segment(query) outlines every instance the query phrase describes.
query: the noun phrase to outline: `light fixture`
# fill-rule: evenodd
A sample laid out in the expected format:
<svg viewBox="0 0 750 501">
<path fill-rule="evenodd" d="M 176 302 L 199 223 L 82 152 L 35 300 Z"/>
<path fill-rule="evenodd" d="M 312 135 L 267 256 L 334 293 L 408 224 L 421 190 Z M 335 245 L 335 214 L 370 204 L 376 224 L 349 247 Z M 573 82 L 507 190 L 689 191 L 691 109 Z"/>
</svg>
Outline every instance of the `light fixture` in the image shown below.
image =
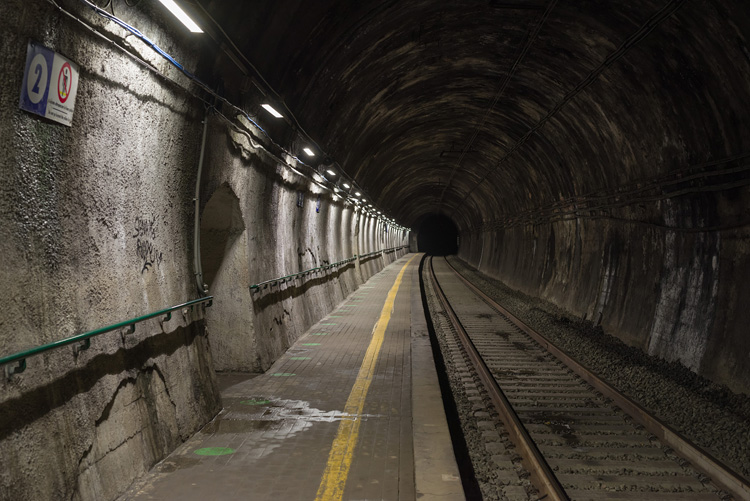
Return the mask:
<svg viewBox="0 0 750 501">
<path fill-rule="evenodd" d="M 158 0 L 176 17 L 188 28 L 190 32 L 195 33 L 203 33 L 203 31 L 173 0 Z"/>
<path fill-rule="evenodd" d="M 360 195 L 361 197 L 361 193 L 357 191 L 356 190 L 355 195 L 359 197 Z"/>
<path fill-rule="evenodd" d="M 262 104 L 261 106 L 268 112 L 273 116 L 277 118 L 282 118 L 283 116 L 270 105 L 268 104 Z"/>
<path fill-rule="evenodd" d="M 343 187 L 346 189 L 350 189 L 352 187 L 349 184 L 345 183 L 343 183 Z"/>
<path fill-rule="evenodd" d="M 314 172 L 313 177 L 316 182 L 323 182 L 324 179 L 323 178 L 320 174 Z"/>
<path fill-rule="evenodd" d="M 330 169 L 326 169 L 328 170 L 326 171 L 329 175 L 334 176 L 337 174 L 332 170 Z"/>
<path fill-rule="evenodd" d="M 306 147 L 302 149 L 307 155 L 312 157 L 315 156 L 315 155 L 311 149 Z"/>
<path fill-rule="evenodd" d="M 334 191 L 335 193 L 339 193 L 341 191 L 338 187 L 334 187 Z"/>
</svg>

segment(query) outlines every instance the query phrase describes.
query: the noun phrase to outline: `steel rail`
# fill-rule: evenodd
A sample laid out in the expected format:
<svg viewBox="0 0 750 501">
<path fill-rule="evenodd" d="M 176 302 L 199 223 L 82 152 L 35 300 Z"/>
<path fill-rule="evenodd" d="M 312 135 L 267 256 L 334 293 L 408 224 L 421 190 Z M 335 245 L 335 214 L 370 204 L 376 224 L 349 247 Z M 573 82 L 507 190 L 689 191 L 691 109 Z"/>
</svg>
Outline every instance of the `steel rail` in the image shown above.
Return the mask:
<svg viewBox="0 0 750 501">
<path fill-rule="evenodd" d="M 566 501 L 570 499 L 541 452 L 520 419 L 474 345 L 444 294 L 436 278 L 432 264 L 431 256 L 429 270 L 434 289 L 450 321 L 454 326 L 459 338 L 487 391 L 494 405 L 505 425 L 512 441 L 519 450 L 524 465 L 531 476 L 531 481 L 544 499 L 559 501 Z"/>
<path fill-rule="evenodd" d="M 546 338 L 496 302 L 466 278 L 446 259 L 447 263 L 461 281 L 466 285 L 491 307 L 504 315 L 520 329 L 533 339 L 585 381 L 610 400 L 663 443 L 674 450 L 676 454 L 687 460 L 698 470 L 737 499 L 750 500 L 750 482 L 721 461 L 656 417 L 639 404 L 623 394 L 608 382 L 596 375 L 589 369 L 552 343 Z"/>
</svg>

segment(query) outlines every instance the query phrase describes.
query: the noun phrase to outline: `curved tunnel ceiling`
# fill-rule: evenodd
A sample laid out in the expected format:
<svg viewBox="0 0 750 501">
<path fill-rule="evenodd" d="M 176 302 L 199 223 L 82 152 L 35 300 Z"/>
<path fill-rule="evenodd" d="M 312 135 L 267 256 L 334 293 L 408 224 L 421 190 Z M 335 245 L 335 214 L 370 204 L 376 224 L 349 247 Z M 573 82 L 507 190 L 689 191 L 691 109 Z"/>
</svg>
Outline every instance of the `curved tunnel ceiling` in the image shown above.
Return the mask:
<svg viewBox="0 0 750 501">
<path fill-rule="evenodd" d="M 742 153 L 749 148 L 739 131 L 746 129 L 749 100 L 750 57 L 743 28 L 749 26 L 749 14 L 740 2 L 641 0 L 624 2 L 532 0 L 443 2 L 434 0 L 373 2 L 284 0 L 272 2 L 232 3 L 214 0 L 205 6 L 290 108 L 307 131 L 369 194 L 378 205 L 406 226 L 414 226 L 431 213 L 443 213 L 454 219 L 461 229 L 555 205 L 559 201 L 649 180 L 693 165 Z"/>
</svg>

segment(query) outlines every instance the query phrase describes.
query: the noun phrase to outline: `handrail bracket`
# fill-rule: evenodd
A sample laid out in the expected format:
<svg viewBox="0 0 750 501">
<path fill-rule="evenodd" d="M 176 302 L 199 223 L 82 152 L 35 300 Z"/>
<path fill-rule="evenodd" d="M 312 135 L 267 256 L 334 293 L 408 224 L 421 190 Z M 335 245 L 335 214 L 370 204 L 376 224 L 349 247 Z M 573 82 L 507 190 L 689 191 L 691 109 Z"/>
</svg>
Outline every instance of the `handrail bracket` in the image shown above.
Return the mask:
<svg viewBox="0 0 750 501">
<path fill-rule="evenodd" d="M 18 374 L 24 372 L 26 368 L 26 358 L 17 361 L 17 366 L 12 366 L 9 364 L 4 365 L 4 369 L 6 380 L 10 381 L 14 374 Z"/>
<path fill-rule="evenodd" d="M 74 356 L 78 356 L 81 352 L 89 349 L 91 345 L 91 341 L 90 338 L 83 339 L 79 344 L 73 345 L 72 349 Z"/>
</svg>

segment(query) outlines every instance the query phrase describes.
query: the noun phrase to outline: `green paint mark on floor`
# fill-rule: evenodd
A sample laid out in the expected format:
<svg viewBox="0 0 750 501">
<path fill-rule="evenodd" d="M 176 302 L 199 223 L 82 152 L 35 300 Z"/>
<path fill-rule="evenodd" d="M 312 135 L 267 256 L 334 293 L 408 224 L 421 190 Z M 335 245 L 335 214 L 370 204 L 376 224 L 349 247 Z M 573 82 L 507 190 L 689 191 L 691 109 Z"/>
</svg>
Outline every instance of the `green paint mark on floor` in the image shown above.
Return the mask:
<svg viewBox="0 0 750 501">
<path fill-rule="evenodd" d="M 270 403 L 270 401 L 269 400 L 257 399 L 252 399 L 248 400 L 240 401 L 240 404 L 247 405 L 264 405 Z"/>
<path fill-rule="evenodd" d="M 236 451 L 234 449 L 226 447 L 210 447 L 206 448 L 203 448 L 195 450 L 194 453 L 198 455 L 207 456 L 220 456 L 225 455 L 232 454 Z"/>
<path fill-rule="evenodd" d="M 328 333 L 312 333 L 309 335 L 316 336 L 324 336 L 330 334 Z"/>
<path fill-rule="evenodd" d="M 321 344 L 319 343 L 301 343 L 303 347 L 304 346 L 318 346 Z"/>
<path fill-rule="evenodd" d="M 294 376 L 297 374 L 291 373 L 275 373 L 271 375 L 275 377 L 289 377 Z"/>
<path fill-rule="evenodd" d="M 309 357 L 290 357 L 290 360 L 308 360 L 311 358 Z"/>
</svg>

